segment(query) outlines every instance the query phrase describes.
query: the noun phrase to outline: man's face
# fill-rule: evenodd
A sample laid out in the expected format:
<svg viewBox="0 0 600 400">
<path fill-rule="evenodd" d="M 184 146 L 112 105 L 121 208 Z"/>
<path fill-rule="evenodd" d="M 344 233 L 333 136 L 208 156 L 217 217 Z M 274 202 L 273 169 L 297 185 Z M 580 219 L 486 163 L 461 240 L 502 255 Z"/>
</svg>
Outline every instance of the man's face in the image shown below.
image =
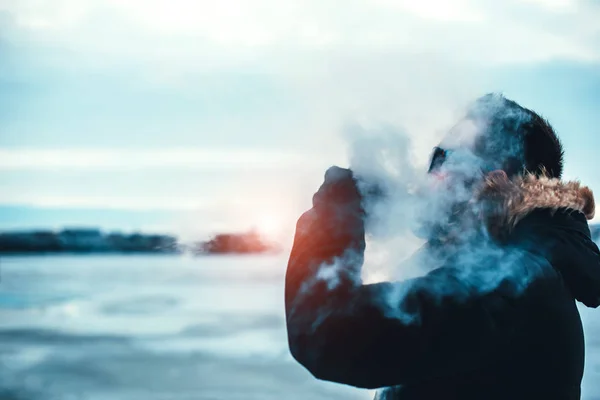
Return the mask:
<svg viewBox="0 0 600 400">
<path fill-rule="evenodd" d="M 424 192 L 422 204 L 424 208 L 422 212 L 423 218 L 420 231 L 431 238 L 440 235 L 444 235 L 462 225 L 459 221 L 464 217 L 464 213 L 473 198 L 474 187 L 483 179 L 484 173 L 489 167 L 481 156 L 476 155 L 476 148 L 483 138 L 485 127 L 480 123 L 472 119 L 465 118 L 453 127 L 434 150 L 432 156 L 428 172 L 427 187 Z"/>
<path fill-rule="evenodd" d="M 486 175 L 495 170 L 503 170 L 510 174 L 519 173 L 523 167 L 523 148 L 520 137 L 514 133 L 524 118 L 516 118 L 512 109 L 508 108 L 502 99 L 486 96 L 469 110 L 466 117 L 459 121 L 445 136 L 433 152 L 428 172 L 427 184 L 423 191 L 422 202 L 424 219 L 423 224 L 431 226 L 430 232 L 443 234 L 458 227 L 464 227 L 463 221 L 467 215 L 475 215 L 477 210 L 470 208 L 477 205 L 473 202 L 475 188 L 482 183 Z M 469 209 L 475 213 L 468 213 Z"/>
</svg>

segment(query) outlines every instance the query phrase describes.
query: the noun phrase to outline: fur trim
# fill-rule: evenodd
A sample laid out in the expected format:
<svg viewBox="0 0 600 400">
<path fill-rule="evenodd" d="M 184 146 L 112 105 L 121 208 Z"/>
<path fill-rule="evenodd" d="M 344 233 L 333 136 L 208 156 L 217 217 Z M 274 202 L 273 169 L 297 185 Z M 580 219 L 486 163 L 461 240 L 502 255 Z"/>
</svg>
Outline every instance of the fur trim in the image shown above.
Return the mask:
<svg viewBox="0 0 600 400">
<path fill-rule="evenodd" d="M 511 230 L 526 216 L 534 210 L 543 208 L 555 211 L 561 208 L 583 213 L 589 221 L 595 215 L 595 203 L 593 192 L 587 187 L 582 185 L 577 181 L 564 182 L 558 179 L 545 176 L 538 177 L 532 174 L 510 180 L 503 171 L 494 171 L 487 176 L 483 187 L 479 194 L 478 198 L 484 201 L 488 223 L 493 228 L 502 228 Z"/>
</svg>

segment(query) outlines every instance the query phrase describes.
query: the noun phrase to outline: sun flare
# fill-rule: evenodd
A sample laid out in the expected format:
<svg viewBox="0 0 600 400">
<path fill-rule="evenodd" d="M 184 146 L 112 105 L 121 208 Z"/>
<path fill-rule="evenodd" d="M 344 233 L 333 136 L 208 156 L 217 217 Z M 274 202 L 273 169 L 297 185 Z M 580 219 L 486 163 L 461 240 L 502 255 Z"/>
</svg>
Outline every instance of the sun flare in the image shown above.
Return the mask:
<svg viewBox="0 0 600 400">
<path fill-rule="evenodd" d="M 283 228 L 282 223 L 282 219 L 273 214 L 264 214 L 259 216 L 256 223 L 256 228 L 259 233 L 268 236 L 273 236 L 279 234 Z"/>
</svg>

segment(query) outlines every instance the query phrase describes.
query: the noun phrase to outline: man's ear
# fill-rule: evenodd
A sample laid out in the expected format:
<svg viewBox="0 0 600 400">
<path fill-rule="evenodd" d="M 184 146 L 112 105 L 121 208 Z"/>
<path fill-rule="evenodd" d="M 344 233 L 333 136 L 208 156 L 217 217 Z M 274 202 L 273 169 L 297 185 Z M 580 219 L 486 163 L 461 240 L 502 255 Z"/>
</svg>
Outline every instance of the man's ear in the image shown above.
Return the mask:
<svg viewBox="0 0 600 400">
<path fill-rule="evenodd" d="M 519 174 L 523 172 L 525 166 L 518 157 L 508 157 L 506 161 L 502 164 L 502 170 L 507 176 L 512 177 Z"/>
</svg>

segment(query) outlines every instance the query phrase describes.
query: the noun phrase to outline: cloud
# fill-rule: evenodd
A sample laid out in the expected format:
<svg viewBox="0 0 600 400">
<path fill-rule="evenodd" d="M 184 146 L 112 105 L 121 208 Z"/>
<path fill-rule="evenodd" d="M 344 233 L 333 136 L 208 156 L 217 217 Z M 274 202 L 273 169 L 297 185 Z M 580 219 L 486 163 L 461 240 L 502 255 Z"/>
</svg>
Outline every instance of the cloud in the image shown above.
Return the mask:
<svg viewBox="0 0 600 400">
<path fill-rule="evenodd" d="M 594 2 L 582 0 L 551 0 L 505 1 L 500 8 L 495 1 L 456 0 L 450 3 L 442 0 L 354 0 L 344 3 L 334 0 L 256 0 L 251 2 L 242 0 L 202 1 L 180 0 L 87 0 L 64 0 L 56 1 L 22 0 L 15 2 L 9 0 L 0 3 L 0 8 L 13 16 L 16 30 L 30 41 L 54 45 L 73 50 L 85 58 L 96 55 L 93 59 L 103 64 L 118 62 L 120 57 L 131 61 L 143 59 L 157 61 L 167 67 L 188 65 L 194 68 L 210 68 L 217 65 L 238 64 L 251 65 L 259 59 L 322 49 L 344 49 L 353 52 L 369 49 L 392 51 L 449 54 L 455 59 L 484 64 L 493 63 L 530 62 L 561 58 L 590 61 L 599 59 L 597 18 L 600 12 Z M 548 29 L 548 22 L 552 22 L 553 29 Z"/>
<path fill-rule="evenodd" d="M 33 196 L 30 194 L 11 193 L 0 196 L 0 204 L 17 204 L 42 208 L 98 209 L 115 210 L 145 211 L 150 210 L 157 211 L 164 210 L 187 211 L 193 211 L 216 205 L 212 202 L 208 202 L 202 198 L 194 197 L 184 197 L 175 193 L 168 195 L 147 197 L 149 196 L 104 195 L 73 195 L 45 194 L 43 193 L 38 196 Z"/>
<path fill-rule="evenodd" d="M 482 93 L 490 68 L 519 64 L 535 64 L 559 59 L 596 64 L 600 59 L 600 7 L 587 0 L 566 0 L 490 1 L 461 0 L 453 1 L 366 0 L 244 1 L 132 0 L 128 1 L 24 0 L 17 2 L 0 0 L 0 9 L 6 13 L 4 53 L 11 55 L 6 78 L 30 83 L 42 80 L 41 88 L 23 99 L 21 95 L 6 104 L 17 116 L 6 116 L 2 141 L 14 145 L 26 140 L 31 146 L 39 136 L 48 142 L 80 130 L 93 133 L 85 137 L 73 134 L 76 145 L 121 135 L 102 144 L 111 146 L 145 140 L 160 140 L 162 146 L 168 129 L 177 138 L 202 146 L 201 141 L 249 142 L 251 136 L 258 146 L 325 147 L 330 150 L 342 145 L 336 136 L 347 119 L 371 118 L 401 125 L 418 138 L 429 132 L 423 149 L 430 145 L 432 133 L 447 126 L 466 101 Z"/>
<path fill-rule="evenodd" d="M 61 94 L 76 98 L 100 115 L 107 109 L 127 121 L 134 113 L 142 126 L 144 122 L 134 104 L 146 105 L 142 112 L 164 131 L 167 125 L 153 119 L 161 112 L 172 124 L 201 125 L 191 117 L 208 108 L 212 115 L 202 115 L 204 125 L 216 113 L 220 119 L 209 128 L 215 132 L 248 130 L 260 134 L 274 130 L 294 132 L 289 137 L 334 135 L 348 116 L 364 115 L 385 120 L 414 117 L 413 109 L 432 103 L 442 116 L 419 117 L 431 132 L 433 123 L 446 123 L 449 111 L 480 92 L 487 68 L 515 64 L 531 64 L 559 60 L 593 63 L 600 60 L 599 6 L 587 0 L 535 0 L 481 1 L 353 0 L 345 3 L 335 0 L 252 0 L 199 1 L 181 0 L 66 0 L 48 1 L 40 0 L 0 1 L 0 7 L 7 15 L 4 31 L 7 53 L 13 54 L 11 74 L 29 82 L 41 79 L 61 86 L 52 89 L 54 104 L 68 104 Z M 238 102 L 255 116 L 242 115 L 240 126 L 232 127 L 226 111 L 237 111 Z M 96 91 L 94 83 L 109 87 L 124 100 Z M 248 93 L 243 86 L 268 76 L 263 85 Z M 9 130 L 11 136 L 33 129 L 21 122 L 19 129 Z M 241 85 L 213 85 L 221 79 Z M 87 94 L 103 98 L 95 102 L 85 98 Z M 280 120 L 275 128 L 262 122 Z M 88 115 L 75 104 L 71 108 Z M 125 115 L 119 114 L 118 107 L 128 111 Z M 36 99 L 49 97 L 36 92 Z M 62 122 L 67 118 L 58 110 Z M 30 107 L 24 99 L 22 108 Z M 256 102 L 264 106 L 254 109 Z"/>
<path fill-rule="evenodd" d="M 434 1 L 384 0 L 253 0 L 196 1 L 176 0 L 0 0 L 0 182 L 3 188 L 0 203 L 84 207 L 195 209 L 197 202 L 213 204 L 235 196 L 246 199 L 256 192 L 296 204 L 296 196 L 308 201 L 322 178 L 321 170 L 332 164 L 347 165 L 346 145 L 340 134 L 346 124 L 357 122 L 366 127 L 383 123 L 402 128 L 412 136 L 418 161 L 424 161 L 438 138 L 460 115 L 465 104 L 484 92 L 504 89 L 494 78 L 501 69 L 513 68 L 509 81 L 523 88 L 539 77 L 519 79 L 519 66 L 534 66 L 557 60 L 596 66 L 600 60 L 600 6 L 589 0 Z M 557 109 L 574 109 L 572 120 L 582 121 L 583 110 L 575 105 L 579 92 L 563 92 L 556 94 Z M 276 169 L 283 171 L 277 180 L 257 173 Z M 541 79 L 544 83 L 557 82 L 575 73 Z M 239 176 L 222 177 L 218 171 L 243 171 Z M 533 95 L 522 104 L 538 109 Z M 199 175 L 176 176 L 186 169 Z M 96 175 L 97 171 L 112 171 L 114 176 Z M 228 193 L 218 192 L 217 185 L 230 188 Z M 553 85 L 542 97 L 552 98 Z M 143 178 L 139 171 L 153 171 Z M 77 177 L 59 175 L 81 172 Z M 58 172 L 51 178 L 44 171 Z M 168 169 L 172 174 L 156 175 Z"/>
<path fill-rule="evenodd" d="M 76 149 L 16 149 L 0 148 L 0 171 L 23 170 L 35 170 L 84 169 L 99 170 L 113 169 L 118 170 L 158 168 L 163 169 L 173 168 L 200 169 L 208 170 L 250 168 L 269 168 L 296 167 L 306 164 L 306 157 L 302 157 L 298 154 L 276 151 L 244 149 L 196 149 L 174 148 L 143 150 L 145 149 L 88 149 L 84 148 Z"/>
</svg>

